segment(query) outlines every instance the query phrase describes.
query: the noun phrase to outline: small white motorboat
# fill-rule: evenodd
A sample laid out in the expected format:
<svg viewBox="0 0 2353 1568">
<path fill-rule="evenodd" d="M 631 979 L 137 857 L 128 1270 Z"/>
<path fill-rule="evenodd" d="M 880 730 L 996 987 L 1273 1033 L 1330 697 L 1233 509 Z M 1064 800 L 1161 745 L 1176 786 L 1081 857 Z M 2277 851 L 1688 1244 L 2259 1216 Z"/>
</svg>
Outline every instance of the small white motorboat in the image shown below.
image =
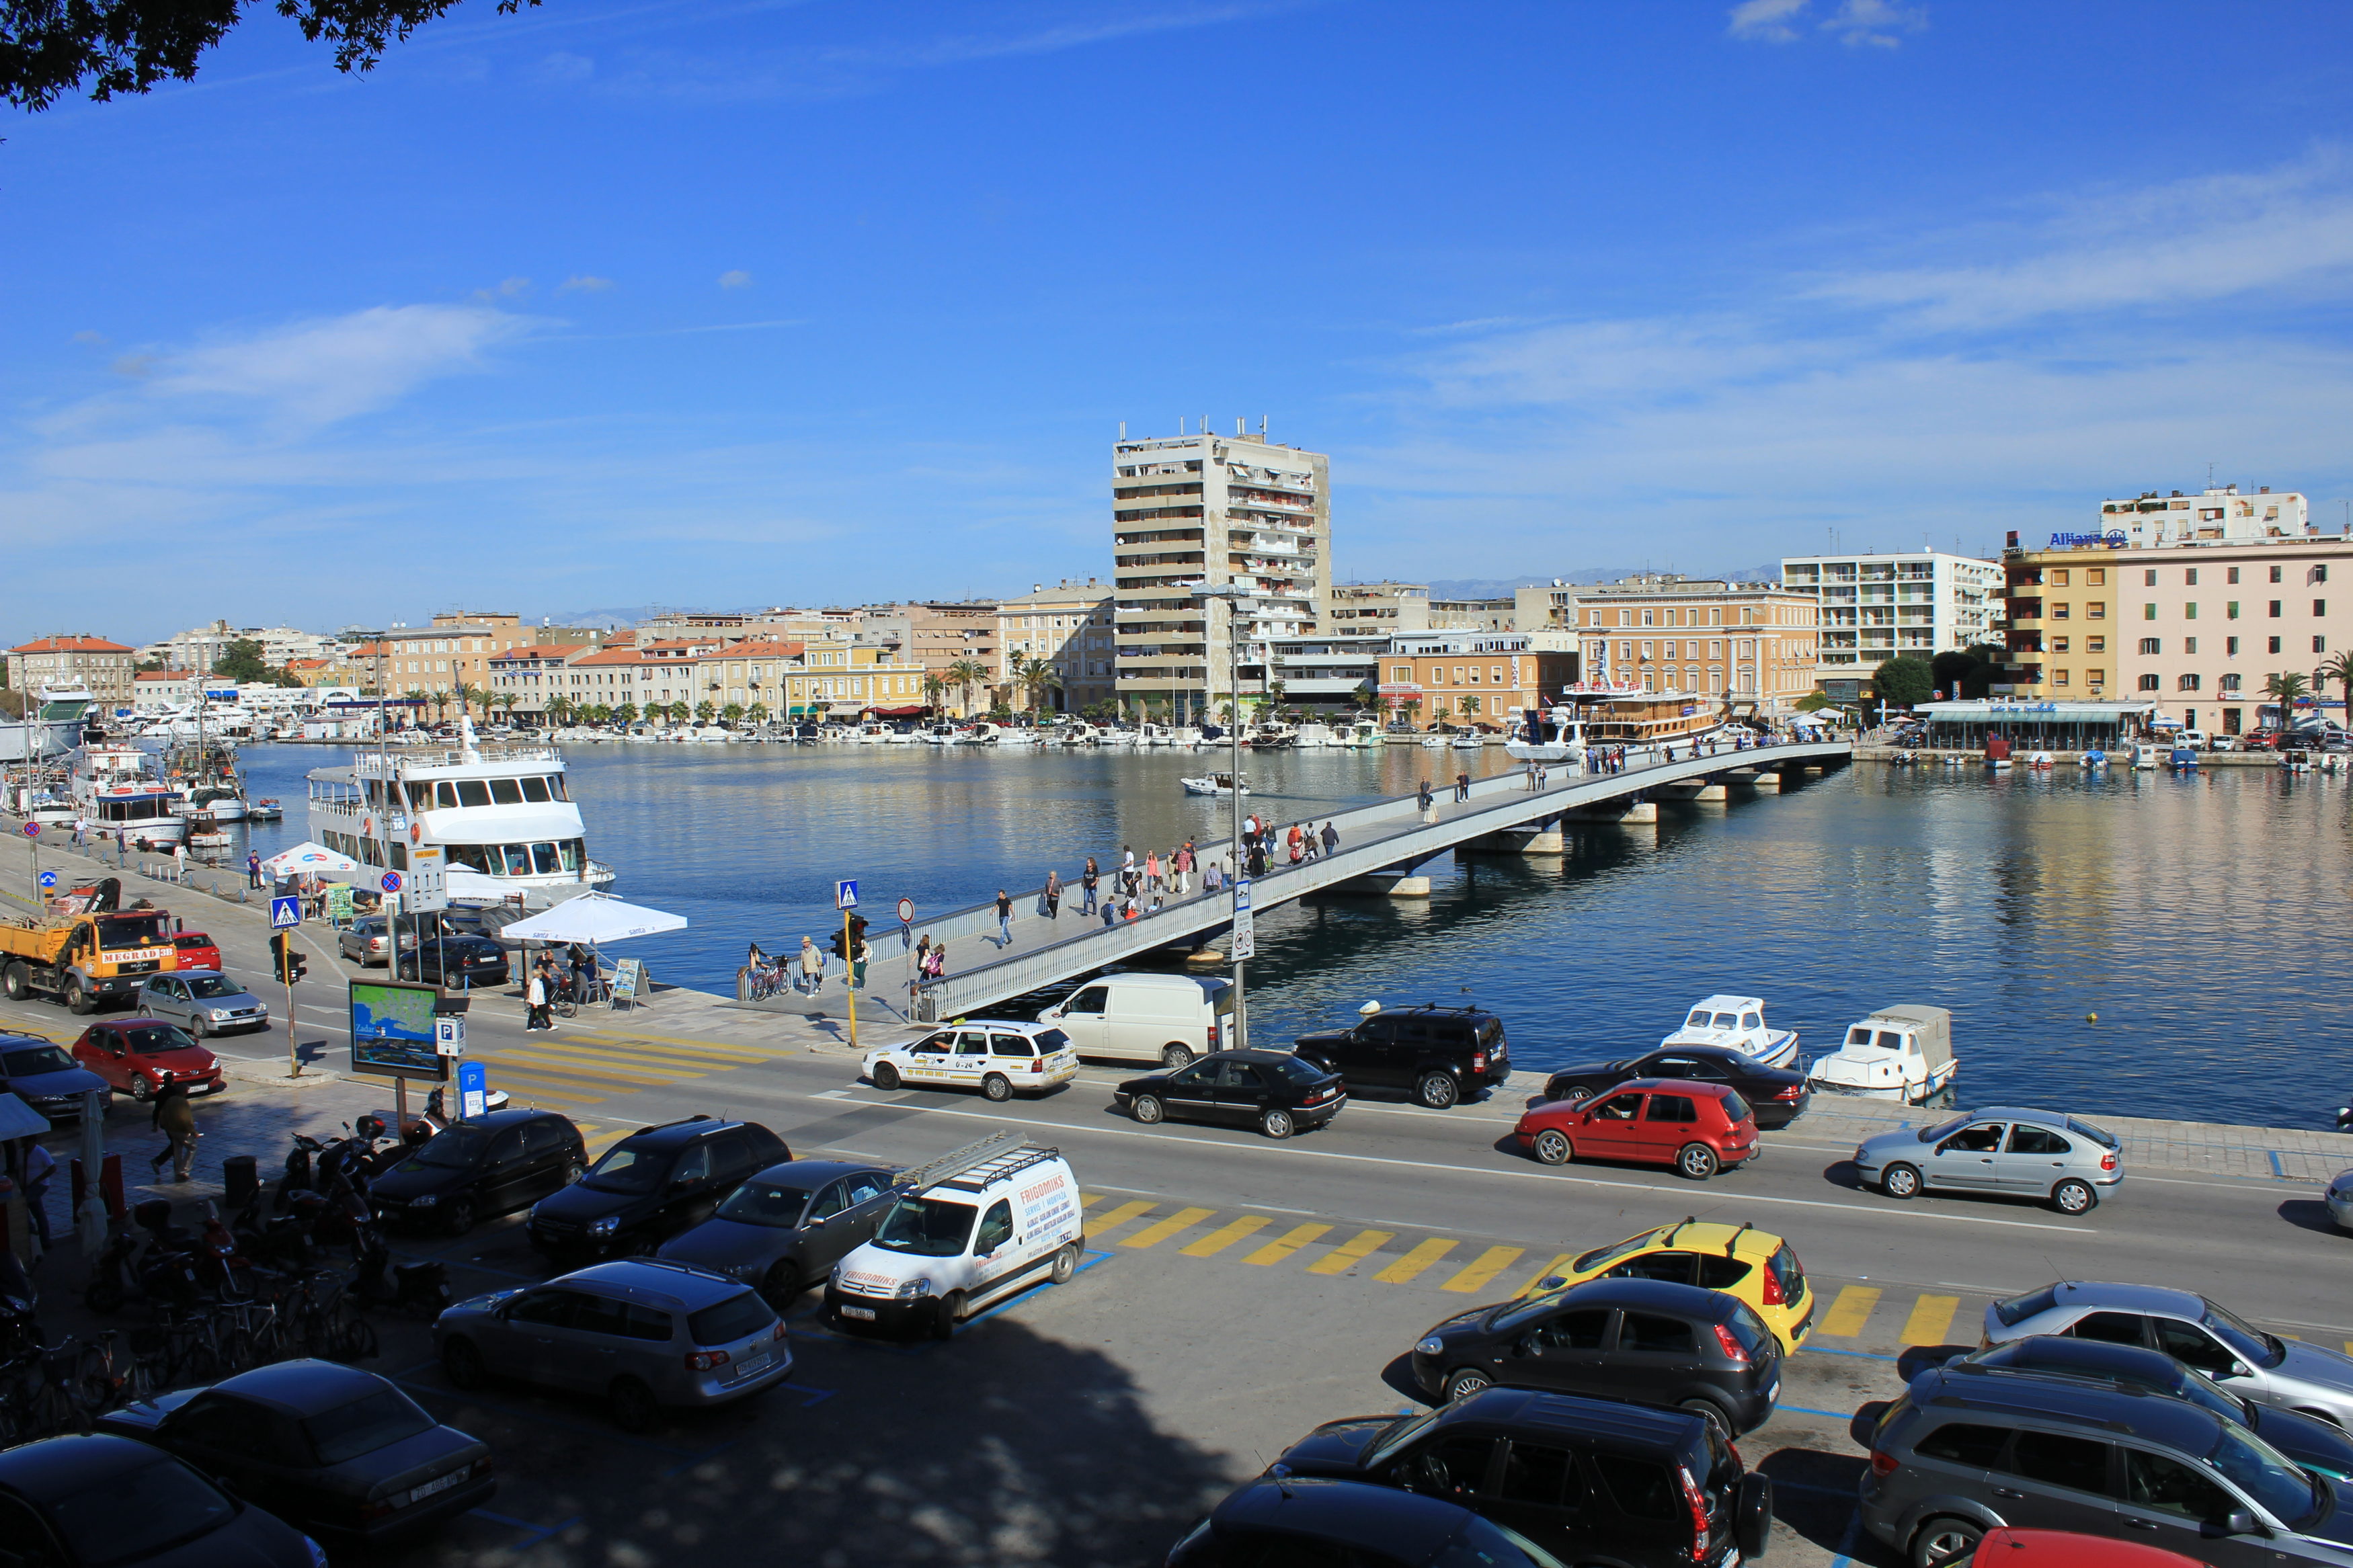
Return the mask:
<svg viewBox="0 0 2353 1568">
<path fill-rule="evenodd" d="M 1795 1031 L 1771 1029 L 1763 1018 L 1764 1004 L 1760 998 L 1715 994 L 1694 1004 L 1683 1026 L 1661 1040 L 1662 1047 L 1704 1046 L 1738 1050 L 1764 1067 L 1788 1067 L 1796 1058 L 1799 1037 Z"/>
<path fill-rule="evenodd" d="M 1951 1047 L 1950 1013 L 1947 1008 L 1902 1005 L 1881 1007 L 1849 1028 L 1841 1049 L 1815 1059 L 1807 1069 L 1809 1088 L 1826 1092 L 1917 1105 L 1931 1100 L 1952 1083 L 1957 1065 Z"/>
<path fill-rule="evenodd" d="M 2079 754 L 2078 761 L 2081 766 L 2088 770 L 2104 768 L 2107 765 L 2109 759 L 2104 751 L 2095 746 Z"/>
<path fill-rule="evenodd" d="M 1199 777 L 1183 777 L 1179 782 L 1187 794 L 1196 795 L 1230 795 L 1236 793 L 1235 776 L 1229 773 L 1218 773 Z M 1245 777 L 1240 786 L 1239 793 L 1246 796 L 1251 792 Z"/>
</svg>

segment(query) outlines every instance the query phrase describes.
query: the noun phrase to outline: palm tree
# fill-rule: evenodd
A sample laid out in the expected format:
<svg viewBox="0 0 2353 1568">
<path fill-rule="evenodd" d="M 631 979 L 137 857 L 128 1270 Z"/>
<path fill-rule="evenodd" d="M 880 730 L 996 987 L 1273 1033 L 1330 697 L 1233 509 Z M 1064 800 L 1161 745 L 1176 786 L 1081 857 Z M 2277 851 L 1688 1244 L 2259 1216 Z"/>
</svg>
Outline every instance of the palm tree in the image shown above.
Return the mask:
<svg viewBox="0 0 2353 1568">
<path fill-rule="evenodd" d="M 745 711 L 742 704 L 731 701 L 720 710 L 720 715 L 730 729 L 741 722 Z"/>
<path fill-rule="evenodd" d="M 425 689 L 418 688 L 410 688 L 402 694 L 409 702 L 420 706 L 428 700 L 428 694 Z M 410 710 L 410 721 L 412 725 L 417 720 L 417 708 L 413 706 Z"/>
<path fill-rule="evenodd" d="M 1045 658 L 1016 655 L 1015 681 L 1024 692 L 1027 704 L 1033 711 L 1043 711 L 1045 693 L 1060 689 L 1064 683 L 1063 676 L 1056 665 Z"/>
<path fill-rule="evenodd" d="M 947 683 L 935 673 L 927 672 L 923 679 L 922 688 L 926 706 L 936 710 L 940 704 L 940 700 L 947 689 Z"/>
<path fill-rule="evenodd" d="M 513 711 L 519 701 L 519 694 L 511 690 L 499 694 L 494 700 L 497 705 L 504 710 L 508 723 L 512 725 L 513 719 Z"/>
<path fill-rule="evenodd" d="M 569 697 L 560 692 L 547 701 L 545 711 L 550 720 L 560 725 L 568 723 L 574 711 L 575 705 Z"/>
<path fill-rule="evenodd" d="M 2347 708 L 2347 726 L 2353 729 L 2353 652 L 2341 652 L 2323 661 L 2318 672 L 2327 679 L 2336 680 L 2345 689 Z"/>
<path fill-rule="evenodd" d="M 973 687 L 987 682 L 988 672 L 985 666 L 975 660 L 966 658 L 958 660 L 949 666 L 944 672 L 947 682 L 958 689 L 960 714 L 968 713 L 971 706 Z"/>
<path fill-rule="evenodd" d="M 744 712 L 744 718 L 754 726 L 763 724 L 768 720 L 769 712 L 765 704 L 760 702 L 753 702 Z"/>
<path fill-rule="evenodd" d="M 2280 710 L 2279 727 L 2283 732 L 2295 722 L 2294 706 L 2295 700 L 2307 694 L 2308 689 L 2305 676 L 2299 672 L 2274 673 L 2266 677 L 2263 694 L 2276 699 Z"/>
<path fill-rule="evenodd" d="M 613 717 L 617 721 L 625 726 L 634 721 L 638 715 L 638 710 L 634 704 L 625 701 L 613 709 Z"/>
<path fill-rule="evenodd" d="M 694 714 L 698 721 L 705 724 L 710 723 L 715 715 L 716 710 L 711 701 L 705 700 L 695 706 Z"/>
</svg>

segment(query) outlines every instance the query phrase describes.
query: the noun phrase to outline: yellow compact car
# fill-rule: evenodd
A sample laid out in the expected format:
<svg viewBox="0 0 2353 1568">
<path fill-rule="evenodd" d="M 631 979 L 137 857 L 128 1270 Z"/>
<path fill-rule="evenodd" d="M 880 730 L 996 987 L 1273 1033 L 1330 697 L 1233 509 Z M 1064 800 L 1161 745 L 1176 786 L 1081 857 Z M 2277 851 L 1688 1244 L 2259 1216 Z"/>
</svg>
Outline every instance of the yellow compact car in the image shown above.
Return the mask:
<svg viewBox="0 0 2353 1568">
<path fill-rule="evenodd" d="M 1523 1293 L 1531 1296 L 1548 1295 L 1597 1279 L 1641 1277 L 1728 1292 L 1755 1310 L 1773 1331 L 1786 1353 L 1797 1351 L 1810 1330 L 1815 1302 L 1796 1253 L 1782 1237 L 1751 1227 L 1687 1218 L 1579 1255 L 1566 1272 L 1545 1276 Z"/>
</svg>

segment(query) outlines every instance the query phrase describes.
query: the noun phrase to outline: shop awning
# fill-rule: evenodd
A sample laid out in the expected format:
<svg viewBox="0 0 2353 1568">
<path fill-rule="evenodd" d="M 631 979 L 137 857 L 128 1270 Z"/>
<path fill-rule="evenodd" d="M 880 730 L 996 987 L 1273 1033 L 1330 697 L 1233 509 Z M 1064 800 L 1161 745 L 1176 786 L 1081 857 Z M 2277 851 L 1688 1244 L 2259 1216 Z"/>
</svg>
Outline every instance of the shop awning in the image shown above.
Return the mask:
<svg viewBox="0 0 2353 1568">
<path fill-rule="evenodd" d="M 879 718 L 911 718 L 923 716 L 929 710 L 921 705 L 886 708 L 876 708 L 866 710 Z"/>
</svg>

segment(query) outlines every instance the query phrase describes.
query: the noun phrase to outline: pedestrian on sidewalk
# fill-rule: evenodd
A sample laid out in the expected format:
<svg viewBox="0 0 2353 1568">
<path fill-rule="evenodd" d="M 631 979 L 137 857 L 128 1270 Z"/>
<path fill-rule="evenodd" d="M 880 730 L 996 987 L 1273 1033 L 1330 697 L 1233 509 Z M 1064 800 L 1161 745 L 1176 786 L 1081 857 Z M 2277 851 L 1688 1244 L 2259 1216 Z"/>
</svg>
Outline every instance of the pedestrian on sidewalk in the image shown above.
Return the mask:
<svg viewBox="0 0 2353 1568">
<path fill-rule="evenodd" d="M 1422 812 L 1427 813 L 1431 809 L 1433 798 L 1430 782 L 1425 778 L 1419 782 L 1417 793 L 1419 807 Z"/>
<path fill-rule="evenodd" d="M 1095 857 L 1090 856 L 1086 860 L 1082 878 L 1082 906 L 1079 912 L 1083 916 L 1094 914 L 1097 905 L 1100 873 Z"/>
<path fill-rule="evenodd" d="M 1225 883 L 1224 862 L 1220 860 L 1211 860 L 1205 868 L 1204 888 L 1205 892 L 1214 892 L 1222 889 Z"/>
<path fill-rule="evenodd" d="M 1116 899 L 1107 898 L 1103 900 L 1101 908 L 1101 922 L 1105 928 L 1109 928 L 1114 924 L 1116 917 Z"/>
<path fill-rule="evenodd" d="M 1301 864 L 1303 858 L 1303 835 L 1300 826 L 1294 822 L 1286 834 L 1286 845 L 1289 862 L 1294 866 Z"/>
<path fill-rule="evenodd" d="M 151 1128 L 163 1133 L 166 1140 L 165 1147 L 151 1158 L 151 1171 L 159 1176 L 165 1161 L 172 1162 L 176 1184 L 189 1182 L 197 1131 L 185 1085 L 176 1080 L 165 1084 L 155 1099 L 151 1117 Z"/>
<path fill-rule="evenodd" d="M 1133 879 L 1136 868 L 1135 856 L 1131 846 L 1124 846 L 1122 869 L 1123 881 Z"/>
<path fill-rule="evenodd" d="M 1456 798 L 1458 802 L 1467 803 L 1471 798 L 1471 778 L 1467 772 L 1458 773 L 1456 784 Z"/>
<path fill-rule="evenodd" d="M 928 957 L 925 973 L 928 978 L 934 981 L 944 979 L 945 974 L 945 942 L 942 941 L 934 944 Z"/>
<path fill-rule="evenodd" d="M 1321 835 L 1324 854 L 1327 857 L 1335 851 L 1340 841 L 1340 837 L 1333 822 L 1328 818 Z"/>
<path fill-rule="evenodd" d="M 1198 868 L 1198 856 L 1194 841 L 1188 837 L 1178 853 L 1178 891 L 1180 895 L 1189 895 L 1191 876 Z"/>
<path fill-rule="evenodd" d="M 173 847 L 173 854 L 174 865 L 175 880 L 185 883 L 186 868 L 186 849 L 184 842 L 175 842 Z"/>
<path fill-rule="evenodd" d="M 56 1161 L 47 1149 L 37 1142 L 28 1143 L 23 1168 L 26 1198 L 29 1207 L 29 1217 L 46 1252 L 53 1246 L 49 1223 L 46 1209 L 46 1198 L 56 1170 Z"/>
<path fill-rule="evenodd" d="M 260 889 L 263 886 L 260 858 L 257 851 L 248 851 L 247 866 L 249 889 Z"/>
<path fill-rule="evenodd" d="M 804 935 L 799 957 L 800 973 L 800 989 L 807 994 L 815 995 L 821 990 L 825 958 L 823 952 L 815 945 L 813 938 Z"/>
<path fill-rule="evenodd" d="M 1009 947 L 1012 940 L 1011 926 L 1013 916 L 1013 903 L 1005 889 L 999 888 L 995 901 L 1000 935 L 998 943 L 1000 947 Z"/>
<path fill-rule="evenodd" d="M 1043 897 L 1046 915 L 1050 920 L 1059 920 L 1059 907 L 1062 894 L 1062 885 L 1058 870 L 1050 869 L 1045 881 Z"/>
<path fill-rule="evenodd" d="M 871 948 L 861 933 L 855 941 L 854 954 L 850 966 L 850 990 L 864 990 Z"/>
</svg>

